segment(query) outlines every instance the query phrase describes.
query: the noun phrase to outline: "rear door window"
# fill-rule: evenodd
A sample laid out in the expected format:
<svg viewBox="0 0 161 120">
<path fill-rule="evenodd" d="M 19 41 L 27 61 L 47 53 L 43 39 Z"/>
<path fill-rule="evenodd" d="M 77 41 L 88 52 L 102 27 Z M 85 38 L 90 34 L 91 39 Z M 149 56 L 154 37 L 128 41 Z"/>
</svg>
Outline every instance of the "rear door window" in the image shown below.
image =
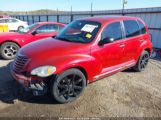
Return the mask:
<svg viewBox="0 0 161 120">
<path fill-rule="evenodd" d="M 6 23 L 6 20 L 5 19 L 1 19 L 0 22 L 1 23 Z"/>
<path fill-rule="evenodd" d="M 140 31 L 137 21 L 133 20 L 128 20 L 124 21 L 125 30 L 126 38 L 133 37 L 139 35 L 140 35 Z"/>
<path fill-rule="evenodd" d="M 60 25 L 57 27 L 59 27 L 59 31 L 60 31 L 65 27 Z"/>
<path fill-rule="evenodd" d="M 16 19 L 7 19 L 7 23 L 13 23 L 18 22 Z"/>
<path fill-rule="evenodd" d="M 48 25 L 44 25 L 40 27 L 36 30 L 38 34 L 39 33 L 48 33 L 58 31 L 58 25 L 52 24 L 46 24 Z"/>
</svg>

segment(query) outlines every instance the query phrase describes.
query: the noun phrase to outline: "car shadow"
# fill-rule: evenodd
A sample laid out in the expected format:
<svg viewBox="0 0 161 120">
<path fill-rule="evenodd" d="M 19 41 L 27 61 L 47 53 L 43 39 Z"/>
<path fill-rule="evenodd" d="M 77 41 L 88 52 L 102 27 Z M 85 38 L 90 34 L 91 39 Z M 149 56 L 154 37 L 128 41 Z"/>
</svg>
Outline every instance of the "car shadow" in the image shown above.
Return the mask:
<svg viewBox="0 0 161 120">
<path fill-rule="evenodd" d="M 4 103 L 13 104 L 18 100 L 21 101 L 30 103 L 45 104 L 58 104 L 51 96 L 50 94 L 45 94 L 47 95 L 37 97 L 33 96 L 31 92 L 25 92 L 21 85 L 17 83 L 11 75 L 10 70 L 10 66 L 11 62 L 6 66 L 0 67 L 0 101 Z"/>
<path fill-rule="evenodd" d="M 152 54 L 151 59 L 159 61 L 161 61 L 161 52 L 158 51 L 158 50 L 152 49 L 154 50 Z"/>
<path fill-rule="evenodd" d="M 127 69 L 121 72 L 129 73 L 133 73 L 136 72 L 134 69 L 130 68 L 128 69 Z"/>
<path fill-rule="evenodd" d="M 0 54 L 0 60 L 4 60 L 1 56 Z"/>
<path fill-rule="evenodd" d="M 161 63 L 161 56 L 157 56 L 153 58 L 150 58 L 157 61 L 160 61 Z"/>
</svg>

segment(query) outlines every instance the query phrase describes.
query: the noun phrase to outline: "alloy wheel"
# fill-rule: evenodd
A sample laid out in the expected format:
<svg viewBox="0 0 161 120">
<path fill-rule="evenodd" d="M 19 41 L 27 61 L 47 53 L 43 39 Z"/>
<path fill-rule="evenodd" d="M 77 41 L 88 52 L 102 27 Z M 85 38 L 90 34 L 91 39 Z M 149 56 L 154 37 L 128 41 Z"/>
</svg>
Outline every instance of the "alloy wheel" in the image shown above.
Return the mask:
<svg viewBox="0 0 161 120">
<path fill-rule="evenodd" d="M 16 46 L 12 45 L 9 45 L 5 46 L 5 48 L 3 50 L 5 56 L 7 57 L 11 57 L 11 58 L 15 56 L 18 50 Z"/>
<path fill-rule="evenodd" d="M 79 76 L 75 74 L 71 74 L 73 75 L 69 75 L 60 80 L 57 87 L 58 92 L 59 96 L 59 97 L 63 97 L 66 101 L 70 101 L 80 95 L 83 90 L 83 78 L 82 78 Z"/>
<path fill-rule="evenodd" d="M 144 70 L 146 67 L 148 63 L 149 59 L 149 55 L 148 54 L 144 54 L 141 59 L 140 64 L 141 70 Z"/>
</svg>

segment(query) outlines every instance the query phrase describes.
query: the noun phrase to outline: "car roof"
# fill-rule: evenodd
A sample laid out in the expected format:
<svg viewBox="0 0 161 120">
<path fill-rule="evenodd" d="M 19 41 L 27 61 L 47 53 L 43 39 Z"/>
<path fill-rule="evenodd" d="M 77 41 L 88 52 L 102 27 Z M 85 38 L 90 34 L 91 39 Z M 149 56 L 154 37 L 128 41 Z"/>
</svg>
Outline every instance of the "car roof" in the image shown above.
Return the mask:
<svg viewBox="0 0 161 120">
<path fill-rule="evenodd" d="M 13 18 L 9 17 L 11 18 L 0 18 L 0 20 L 7 19 L 14 19 L 18 20 L 20 19 Z"/>
<path fill-rule="evenodd" d="M 65 27 L 65 24 L 57 22 L 38 22 L 37 24 L 41 25 L 46 24 L 55 24 L 64 25 Z"/>
<path fill-rule="evenodd" d="M 106 16 L 102 16 L 92 17 L 80 19 L 81 20 L 86 20 L 93 21 L 101 23 L 105 23 L 111 21 L 120 20 L 118 21 L 127 20 L 136 20 L 140 19 L 136 17 L 124 16 L 116 16 L 112 15 L 108 15 Z"/>
</svg>

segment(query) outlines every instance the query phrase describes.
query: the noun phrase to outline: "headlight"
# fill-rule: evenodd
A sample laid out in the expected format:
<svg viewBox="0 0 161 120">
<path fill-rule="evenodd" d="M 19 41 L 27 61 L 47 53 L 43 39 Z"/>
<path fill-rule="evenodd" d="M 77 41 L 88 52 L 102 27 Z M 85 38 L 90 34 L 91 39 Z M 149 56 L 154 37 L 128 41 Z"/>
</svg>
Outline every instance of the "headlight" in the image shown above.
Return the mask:
<svg viewBox="0 0 161 120">
<path fill-rule="evenodd" d="M 47 77 L 51 75 L 56 71 L 56 67 L 52 66 L 41 66 L 43 67 L 39 67 L 37 68 L 32 70 L 31 75 L 35 75 L 41 77 Z"/>
</svg>

